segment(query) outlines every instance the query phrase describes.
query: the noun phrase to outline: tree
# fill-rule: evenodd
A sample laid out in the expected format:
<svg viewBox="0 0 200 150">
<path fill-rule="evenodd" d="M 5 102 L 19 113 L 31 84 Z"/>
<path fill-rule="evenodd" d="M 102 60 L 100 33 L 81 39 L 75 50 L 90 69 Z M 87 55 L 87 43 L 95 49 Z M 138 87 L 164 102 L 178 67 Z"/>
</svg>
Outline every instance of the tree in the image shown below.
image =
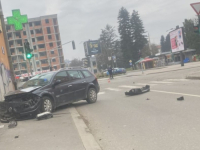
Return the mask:
<svg viewBox="0 0 200 150">
<path fill-rule="evenodd" d="M 165 38 L 162 34 L 160 42 L 161 48 L 161 52 L 165 52 L 166 51 L 165 44 Z"/>
<path fill-rule="evenodd" d="M 112 62 L 108 60 L 108 57 L 112 57 L 110 56 L 114 55 L 114 51 L 115 39 L 117 36 L 115 33 L 115 31 L 114 27 L 113 27 L 109 25 L 105 25 L 107 26 L 103 29 L 102 30 L 100 36 L 100 40 L 102 52 L 101 53 L 96 55 L 98 67 L 100 69 L 104 69 L 108 67 L 110 65 L 112 65 Z"/>
<path fill-rule="evenodd" d="M 70 67 L 78 67 L 82 66 L 82 61 L 76 58 L 72 60 L 70 64 Z"/>
<path fill-rule="evenodd" d="M 133 62 L 135 62 L 140 59 L 139 56 L 140 58 L 139 54 L 139 51 L 142 50 L 147 43 L 147 39 L 144 36 L 145 31 L 144 29 L 142 20 L 141 20 L 139 15 L 137 11 L 133 10 L 133 12 L 130 19 L 131 27 L 131 35 L 133 44 L 132 53 Z"/>
<path fill-rule="evenodd" d="M 196 53 L 199 54 L 200 54 L 200 36 L 199 34 L 194 32 L 194 20 L 193 22 L 190 18 L 189 20 L 185 19 L 184 24 L 183 22 L 185 34 L 185 41 L 184 45 L 185 44 L 187 48 L 194 49 L 196 49 Z"/>
<path fill-rule="evenodd" d="M 165 50 L 166 52 L 170 52 L 171 50 L 171 45 L 170 36 L 169 33 L 166 37 L 165 46 Z"/>
<path fill-rule="evenodd" d="M 121 48 L 123 55 L 124 60 L 126 61 L 127 67 L 129 66 L 128 61 L 133 59 L 133 55 L 135 54 L 132 53 L 133 47 L 133 41 L 131 35 L 131 28 L 129 12 L 123 7 L 119 10 L 118 18 L 118 22 L 119 24 L 118 29 L 120 37 L 120 42 Z"/>
<path fill-rule="evenodd" d="M 158 48 L 156 44 L 151 44 L 151 50 L 150 49 L 149 44 L 146 44 L 143 48 L 141 52 L 141 57 L 145 58 L 146 57 L 151 55 L 151 52 L 152 50 L 152 55 L 154 55 L 158 53 Z"/>
</svg>

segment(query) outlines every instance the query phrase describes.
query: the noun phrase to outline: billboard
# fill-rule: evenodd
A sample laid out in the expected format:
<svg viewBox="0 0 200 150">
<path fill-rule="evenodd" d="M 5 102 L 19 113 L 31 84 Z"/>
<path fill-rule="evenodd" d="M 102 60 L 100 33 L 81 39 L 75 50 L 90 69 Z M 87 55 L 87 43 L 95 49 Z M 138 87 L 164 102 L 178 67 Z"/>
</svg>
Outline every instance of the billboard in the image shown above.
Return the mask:
<svg viewBox="0 0 200 150">
<path fill-rule="evenodd" d="M 97 40 L 93 40 L 95 41 L 90 41 L 84 42 L 84 48 L 86 57 L 87 56 L 95 55 L 99 53 L 101 53 L 101 51 L 100 42 Z"/>
<path fill-rule="evenodd" d="M 183 33 L 182 28 L 175 30 L 171 32 L 170 31 L 170 36 L 171 46 L 172 52 L 176 52 L 183 51 L 184 50 L 184 46 Z"/>
</svg>

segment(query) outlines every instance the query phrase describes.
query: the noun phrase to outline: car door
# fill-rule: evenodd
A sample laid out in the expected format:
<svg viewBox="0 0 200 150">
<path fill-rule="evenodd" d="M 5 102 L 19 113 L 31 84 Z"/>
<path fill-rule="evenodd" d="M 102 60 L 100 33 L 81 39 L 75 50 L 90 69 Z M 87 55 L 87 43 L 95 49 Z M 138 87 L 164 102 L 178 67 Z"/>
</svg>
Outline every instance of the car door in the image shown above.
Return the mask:
<svg viewBox="0 0 200 150">
<path fill-rule="evenodd" d="M 75 99 L 75 94 L 72 83 L 71 84 L 70 79 L 66 71 L 61 71 L 56 74 L 54 78 L 54 82 L 56 82 L 58 80 L 62 81 L 60 83 L 60 84 L 54 86 L 54 94 L 57 100 L 57 104 L 58 106 L 63 105 L 69 103 L 73 100 L 74 97 Z"/>
<path fill-rule="evenodd" d="M 67 71 L 71 79 L 72 81 L 73 79 L 73 85 L 75 90 L 76 100 L 80 100 L 85 98 L 85 94 L 87 82 L 81 72 L 76 70 L 69 70 Z"/>
</svg>

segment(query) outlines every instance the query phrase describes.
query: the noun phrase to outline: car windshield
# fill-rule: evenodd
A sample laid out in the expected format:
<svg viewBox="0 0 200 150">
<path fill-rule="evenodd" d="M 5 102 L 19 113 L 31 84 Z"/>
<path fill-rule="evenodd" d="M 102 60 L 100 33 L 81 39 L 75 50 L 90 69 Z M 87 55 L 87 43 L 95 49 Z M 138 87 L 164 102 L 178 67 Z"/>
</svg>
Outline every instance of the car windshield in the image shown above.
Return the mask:
<svg viewBox="0 0 200 150">
<path fill-rule="evenodd" d="M 22 88 L 25 88 L 35 86 L 44 86 L 48 84 L 49 83 L 50 83 L 52 77 L 54 73 L 54 72 L 50 73 L 46 73 L 37 75 L 36 76 L 32 78 L 23 85 Z"/>
</svg>

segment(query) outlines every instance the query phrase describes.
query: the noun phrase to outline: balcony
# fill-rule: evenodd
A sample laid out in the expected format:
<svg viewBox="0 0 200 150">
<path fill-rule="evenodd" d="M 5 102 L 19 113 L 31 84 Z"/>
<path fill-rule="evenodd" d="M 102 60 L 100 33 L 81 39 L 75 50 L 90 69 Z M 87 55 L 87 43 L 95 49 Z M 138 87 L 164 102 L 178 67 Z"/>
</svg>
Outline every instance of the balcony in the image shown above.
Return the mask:
<svg viewBox="0 0 200 150">
<path fill-rule="evenodd" d="M 46 49 L 44 48 L 39 48 L 38 51 L 41 52 L 46 51 Z"/>
<path fill-rule="evenodd" d="M 28 69 L 24 66 L 20 68 L 22 69 L 20 70 L 26 70 Z"/>
<path fill-rule="evenodd" d="M 38 67 L 36 68 L 40 68 L 40 65 L 39 64 L 35 65 Z"/>
<path fill-rule="evenodd" d="M 40 60 L 47 59 L 47 56 L 40 56 Z"/>
<path fill-rule="evenodd" d="M 41 67 L 48 67 L 50 65 L 47 63 L 43 64 L 41 64 Z"/>
<path fill-rule="evenodd" d="M 14 71 L 19 71 L 18 67 L 14 67 Z"/>
<path fill-rule="evenodd" d="M 42 41 L 37 41 L 37 44 L 44 44 L 44 40 L 40 40 Z"/>
<path fill-rule="evenodd" d="M 23 45 L 21 44 L 16 44 L 16 47 L 23 47 Z"/>
<path fill-rule="evenodd" d="M 19 59 L 19 62 L 25 62 L 25 60 L 23 59 Z"/>
<path fill-rule="evenodd" d="M 14 64 L 19 62 L 16 60 L 12 60 L 13 65 Z"/>
</svg>

